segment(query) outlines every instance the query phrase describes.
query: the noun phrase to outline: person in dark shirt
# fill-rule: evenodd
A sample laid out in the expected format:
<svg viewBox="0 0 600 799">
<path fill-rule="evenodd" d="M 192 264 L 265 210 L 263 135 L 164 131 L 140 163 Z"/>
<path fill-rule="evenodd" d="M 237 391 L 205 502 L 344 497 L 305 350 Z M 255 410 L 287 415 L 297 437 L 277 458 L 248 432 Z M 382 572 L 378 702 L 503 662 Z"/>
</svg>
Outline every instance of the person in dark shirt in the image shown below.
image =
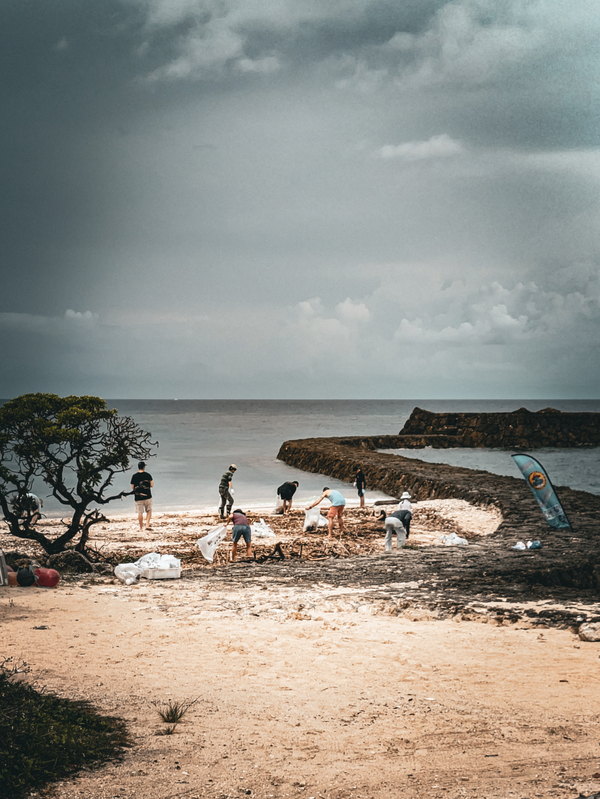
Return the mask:
<svg viewBox="0 0 600 799">
<path fill-rule="evenodd" d="M 131 479 L 131 488 L 134 494 L 135 504 L 138 517 L 140 531 L 144 530 L 144 512 L 146 515 L 146 519 L 145 530 L 151 529 L 150 524 L 152 513 L 152 495 L 153 479 L 151 475 L 145 471 L 145 462 L 138 462 L 138 472 L 133 475 Z"/>
<path fill-rule="evenodd" d="M 246 543 L 246 557 L 250 557 L 252 553 L 251 542 L 251 530 L 248 519 L 241 509 L 235 509 L 232 514 L 232 519 L 233 523 L 232 534 L 233 543 L 231 556 L 232 562 L 236 561 L 238 544 L 239 540 L 243 537 Z"/>
<path fill-rule="evenodd" d="M 284 514 L 290 511 L 292 506 L 292 499 L 299 485 L 300 484 L 296 481 L 289 482 L 289 480 L 277 488 L 277 495 L 281 498 L 283 505 L 282 513 Z"/>
<path fill-rule="evenodd" d="M 233 475 L 237 469 L 236 464 L 231 464 L 227 472 L 222 475 L 219 485 L 220 503 L 219 515 L 221 519 L 224 519 L 230 515 L 233 504 L 233 494 L 232 483 Z"/>
<path fill-rule="evenodd" d="M 365 508 L 365 498 L 364 494 L 366 489 L 366 478 L 360 466 L 356 468 L 355 484 L 358 494 L 360 502 L 360 508 Z"/>
</svg>

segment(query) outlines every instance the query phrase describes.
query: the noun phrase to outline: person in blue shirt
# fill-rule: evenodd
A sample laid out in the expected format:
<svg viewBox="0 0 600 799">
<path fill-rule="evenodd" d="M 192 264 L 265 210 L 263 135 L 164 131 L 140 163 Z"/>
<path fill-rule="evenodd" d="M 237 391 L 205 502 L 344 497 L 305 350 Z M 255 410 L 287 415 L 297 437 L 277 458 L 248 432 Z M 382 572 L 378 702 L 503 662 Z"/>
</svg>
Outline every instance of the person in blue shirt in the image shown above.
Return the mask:
<svg viewBox="0 0 600 799">
<path fill-rule="evenodd" d="M 307 510 L 317 505 L 326 498 L 330 500 L 331 506 L 327 515 L 328 523 L 328 537 L 333 537 L 333 531 L 334 521 L 337 517 L 340 536 L 344 533 L 343 515 L 346 501 L 340 491 L 328 487 L 324 487 L 322 495 L 313 503 L 305 508 Z"/>
</svg>

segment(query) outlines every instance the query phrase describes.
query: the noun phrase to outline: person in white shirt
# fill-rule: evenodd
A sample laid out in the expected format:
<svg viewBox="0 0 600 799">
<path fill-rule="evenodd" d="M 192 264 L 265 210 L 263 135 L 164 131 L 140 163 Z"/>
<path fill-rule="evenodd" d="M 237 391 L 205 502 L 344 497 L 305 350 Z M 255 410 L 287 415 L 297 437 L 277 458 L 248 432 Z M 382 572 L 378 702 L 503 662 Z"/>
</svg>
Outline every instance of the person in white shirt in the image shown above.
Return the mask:
<svg viewBox="0 0 600 799">
<path fill-rule="evenodd" d="M 410 529 L 410 523 L 412 516 L 412 506 L 410 500 L 411 496 L 408 492 L 404 492 L 401 496 L 397 510 L 385 518 L 385 528 L 386 532 L 385 543 L 385 548 L 386 552 L 390 552 L 392 548 L 392 539 L 394 532 L 397 537 L 397 547 L 398 549 L 404 546 L 409 535 Z"/>
</svg>

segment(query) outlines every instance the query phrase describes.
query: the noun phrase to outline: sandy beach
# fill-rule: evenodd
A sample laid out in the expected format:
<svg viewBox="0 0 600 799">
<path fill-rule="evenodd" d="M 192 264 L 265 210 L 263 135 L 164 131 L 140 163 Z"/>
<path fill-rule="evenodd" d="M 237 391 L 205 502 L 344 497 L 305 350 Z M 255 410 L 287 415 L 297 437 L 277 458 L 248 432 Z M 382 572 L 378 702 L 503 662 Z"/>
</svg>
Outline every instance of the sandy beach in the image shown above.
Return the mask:
<svg viewBox="0 0 600 799">
<path fill-rule="evenodd" d="M 302 535 L 302 511 L 287 518 L 263 515 L 278 537 L 257 545 L 258 562 L 227 563 L 230 537 L 221 545 L 222 558 L 213 567 L 198 557 L 196 540 L 215 523 L 215 515 L 184 513 L 157 514 L 149 532 L 140 537 L 134 515 L 95 527 L 92 547 L 108 559 L 135 558 L 148 551 L 170 552 L 183 559 L 181 580 L 145 581 L 128 588 L 108 574 L 65 575 L 57 589 L 0 588 L 2 657 L 24 658 L 33 669 L 30 679 L 65 696 L 88 699 L 103 712 L 125 718 L 134 742 L 122 761 L 55 786 L 55 796 L 92 799 L 194 797 L 331 797 L 335 799 L 378 797 L 575 797 L 600 791 L 599 643 L 582 642 L 574 629 L 553 627 L 539 618 L 510 620 L 482 604 L 449 617 L 418 600 L 420 586 L 402 575 L 411 550 L 384 555 L 382 526 L 367 512 L 348 509 L 348 535 L 328 544 L 322 533 Z M 440 546 L 440 535 L 454 531 L 479 544 L 499 526 L 501 514 L 456 500 L 434 500 L 416 504 L 410 542 L 415 549 L 429 547 L 451 559 L 451 548 Z M 153 701 L 197 699 L 173 735 L 161 735 L 165 728 Z M 306 541 L 302 559 L 259 559 L 273 550 L 275 539 L 290 551 L 293 542 Z M 0 548 L 36 554 L 35 548 L 5 535 L 0 533 Z"/>
</svg>

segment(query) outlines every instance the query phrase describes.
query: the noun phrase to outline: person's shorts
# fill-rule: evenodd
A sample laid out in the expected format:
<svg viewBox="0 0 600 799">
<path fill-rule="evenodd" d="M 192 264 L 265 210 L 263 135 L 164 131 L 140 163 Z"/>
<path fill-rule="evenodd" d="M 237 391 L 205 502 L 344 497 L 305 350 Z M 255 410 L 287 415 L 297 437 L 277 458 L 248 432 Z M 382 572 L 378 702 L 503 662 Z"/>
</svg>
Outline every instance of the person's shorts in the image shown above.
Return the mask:
<svg viewBox="0 0 600 799">
<path fill-rule="evenodd" d="M 293 494 L 290 494 L 286 492 L 279 494 L 280 499 L 284 501 L 291 501 L 293 497 Z"/>
<path fill-rule="evenodd" d="M 358 491 L 358 495 L 359 497 L 363 497 L 364 495 L 364 490 L 359 488 Z"/>
<path fill-rule="evenodd" d="M 345 506 L 341 505 L 339 506 L 331 506 L 327 515 L 327 517 L 332 519 L 337 517 L 341 518 L 343 514 Z"/>
<path fill-rule="evenodd" d="M 251 541 L 251 531 L 249 525 L 234 525 L 232 529 L 232 538 L 234 543 L 236 543 L 243 537 L 246 543 L 249 544 Z"/>
<path fill-rule="evenodd" d="M 146 512 L 146 513 L 150 513 L 152 509 L 152 499 L 147 499 L 145 500 L 135 501 L 136 510 L 138 514 Z"/>
</svg>

